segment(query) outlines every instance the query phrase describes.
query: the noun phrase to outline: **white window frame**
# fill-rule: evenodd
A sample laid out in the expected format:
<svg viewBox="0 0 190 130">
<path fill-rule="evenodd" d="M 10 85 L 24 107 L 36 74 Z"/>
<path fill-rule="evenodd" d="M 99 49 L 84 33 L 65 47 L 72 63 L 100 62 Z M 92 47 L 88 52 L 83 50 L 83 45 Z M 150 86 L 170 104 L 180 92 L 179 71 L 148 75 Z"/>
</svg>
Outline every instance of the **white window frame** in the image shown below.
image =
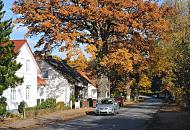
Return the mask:
<svg viewBox="0 0 190 130">
<path fill-rule="evenodd" d="M 11 88 L 11 100 L 16 100 L 16 88 Z"/>
<path fill-rule="evenodd" d="M 30 91 L 31 85 L 26 85 L 26 100 L 30 100 Z"/>
<path fill-rule="evenodd" d="M 25 72 L 24 68 L 25 70 L 25 59 L 23 58 L 20 59 L 20 64 L 22 65 L 21 67 Z"/>
<path fill-rule="evenodd" d="M 26 71 L 28 72 L 30 69 L 30 60 L 26 60 Z"/>
</svg>

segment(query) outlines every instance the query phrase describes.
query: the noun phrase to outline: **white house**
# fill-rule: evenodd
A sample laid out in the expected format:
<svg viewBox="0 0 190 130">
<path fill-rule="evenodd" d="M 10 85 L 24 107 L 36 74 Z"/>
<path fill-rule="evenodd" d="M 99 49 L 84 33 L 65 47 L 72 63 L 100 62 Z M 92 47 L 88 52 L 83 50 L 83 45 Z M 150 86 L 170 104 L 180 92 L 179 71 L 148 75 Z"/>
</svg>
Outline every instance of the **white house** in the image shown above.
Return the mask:
<svg viewBox="0 0 190 130">
<path fill-rule="evenodd" d="M 87 91 L 85 97 L 87 99 L 91 98 L 92 99 L 96 99 L 97 101 L 97 89 L 94 85 L 94 83 L 92 83 L 92 82 L 84 72 L 80 71 L 77 72 L 88 82 L 87 87 Z"/>
<path fill-rule="evenodd" d="M 47 83 L 46 82 L 42 77 L 38 76 L 37 79 L 37 104 L 39 104 L 44 101 L 46 100 L 47 96 L 47 92 L 46 87 Z"/>
<path fill-rule="evenodd" d="M 69 76 L 67 76 L 60 70 L 63 68 L 59 67 L 56 67 L 56 62 L 53 62 L 52 60 L 48 62 L 48 60 L 40 59 L 41 60 L 37 60 L 41 70 L 43 79 L 45 79 L 46 83 L 46 86 L 42 88 L 46 89 L 45 90 L 45 93 L 40 96 L 44 96 L 44 100 L 46 98 L 52 98 L 56 99 L 56 102 L 63 102 L 67 105 L 69 105 L 71 95 L 74 90 L 74 83 L 70 82 L 73 79 Z M 41 91 L 38 91 L 38 97 L 40 92 Z M 51 65 L 54 64 L 55 66 Z M 40 97 L 39 99 L 41 99 Z"/>
<path fill-rule="evenodd" d="M 71 97 L 75 97 L 75 101 L 77 101 L 81 99 L 86 99 L 88 98 L 97 99 L 97 89 L 92 85 L 90 80 L 89 79 L 83 72 L 79 72 L 70 67 L 65 61 L 60 59 L 53 56 L 49 56 L 45 58 L 44 58 L 40 55 L 36 54 L 36 59 L 40 67 L 42 74 L 41 72 L 42 77 L 46 80 L 46 85 L 44 88 L 46 92 L 46 98 L 55 98 L 56 100 L 56 102 L 63 102 L 67 105 L 69 106 L 71 102 Z M 39 99 L 38 102 L 40 101 Z"/>
<path fill-rule="evenodd" d="M 18 106 L 22 100 L 26 102 L 28 107 L 32 107 L 36 105 L 37 103 L 36 96 L 37 98 L 37 75 L 40 71 L 32 52 L 26 40 L 12 40 L 13 44 L 14 42 L 15 47 L 14 51 L 19 53 L 16 60 L 17 62 L 22 64 L 22 66 L 16 73 L 17 76 L 22 77 L 24 78 L 24 82 L 20 85 L 15 87 L 16 88 L 9 88 L 3 92 L 3 96 L 7 98 L 7 110 L 11 111 L 14 110 L 18 109 Z"/>
<path fill-rule="evenodd" d="M 96 99 L 97 101 L 97 89 L 98 88 L 94 87 L 94 85 L 89 83 L 88 86 L 88 98 Z"/>
</svg>

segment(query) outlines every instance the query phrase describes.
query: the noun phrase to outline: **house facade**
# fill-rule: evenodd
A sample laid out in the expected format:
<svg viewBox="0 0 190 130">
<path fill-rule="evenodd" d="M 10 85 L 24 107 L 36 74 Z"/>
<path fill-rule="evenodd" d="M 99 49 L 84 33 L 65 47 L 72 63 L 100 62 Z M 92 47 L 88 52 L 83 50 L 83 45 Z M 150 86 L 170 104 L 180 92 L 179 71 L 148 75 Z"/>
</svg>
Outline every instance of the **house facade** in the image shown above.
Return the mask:
<svg viewBox="0 0 190 130">
<path fill-rule="evenodd" d="M 97 101 L 97 95 L 98 97 L 97 93 L 98 95 L 97 90 L 97 89 L 94 84 L 96 84 L 92 82 L 84 72 L 80 71 L 77 72 L 87 81 L 87 87 L 86 85 L 87 89 L 85 93 L 86 95 L 85 94 L 85 99 L 96 99 Z"/>
<path fill-rule="evenodd" d="M 38 60 L 38 64 L 39 64 L 41 70 L 41 74 L 43 78 L 46 82 L 46 86 L 44 87 L 45 91 L 42 96 L 44 96 L 46 100 L 46 98 L 52 98 L 56 99 L 56 102 L 63 102 L 67 105 L 69 105 L 71 94 L 73 93 L 74 89 L 74 83 L 69 82 L 69 79 L 65 78 L 67 77 L 63 75 L 61 71 L 60 71 L 45 60 Z M 40 93 L 39 91 L 38 93 Z M 40 98 L 39 99 L 40 101 Z"/>
<path fill-rule="evenodd" d="M 37 105 L 46 100 L 47 96 L 47 93 L 46 90 L 47 92 L 46 87 L 47 83 L 46 82 L 41 76 L 38 76 L 37 79 Z"/>
<path fill-rule="evenodd" d="M 45 88 L 46 92 L 46 98 L 55 98 L 57 102 L 64 102 L 67 106 L 71 105 L 72 107 L 71 101 L 72 99 L 70 98 L 74 98 L 76 102 L 77 102 L 83 99 L 89 99 L 87 98 L 97 99 L 97 90 L 93 85 L 88 78 L 83 72 L 79 72 L 70 67 L 65 61 L 57 58 L 53 56 L 49 56 L 45 58 L 37 58 L 37 60 L 41 70 L 41 76 L 46 80 L 46 84 Z"/>
<path fill-rule="evenodd" d="M 50 56 L 44 59 L 37 60 L 34 57 L 32 52 L 26 40 L 12 40 L 15 46 L 15 52 L 19 52 L 16 61 L 22 64 L 22 67 L 15 73 L 19 77 L 23 77 L 23 84 L 19 85 L 14 88 L 9 88 L 3 92 L 3 96 L 7 98 L 7 111 L 16 111 L 21 101 L 25 101 L 28 107 L 33 107 L 42 102 L 48 98 L 55 98 L 57 102 L 63 102 L 67 105 L 70 106 L 71 97 L 75 97 L 75 101 L 79 101 L 82 99 L 89 99 L 87 98 L 97 99 L 97 90 L 88 78 L 84 73 L 80 73 L 75 70 L 68 65 L 64 60 L 59 60 Z"/>
<path fill-rule="evenodd" d="M 91 98 L 92 99 L 96 99 L 97 101 L 97 88 L 93 86 L 95 85 L 89 83 L 88 86 L 88 92 L 87 99 Z"/>
<path fill-rule="evenodd" d="M 30 48 L 26 40 L 12 40 L 15 46 L 15 52 L 19 52 L 19 55 L 18 55 L 16 60 L 17 62 L 22 64 L 22 66 L 16 73 L 17 76 L 20 77 L 24 77 L 23 82 L 21 85 L 17 86 L 14 88 L 9 88 L 3 92 L 3 96 L 7 98 L 7 109 L 8 111 L 17 110 L 20 103 L 20 102 L 24 101 L 26 102 L 28 107 L 32 107 L 36 105 L 37 103 L 36 96 L 37 98 L 37 75 L 40 71 L 39 67 L 38 66 Z"/>
</svg>

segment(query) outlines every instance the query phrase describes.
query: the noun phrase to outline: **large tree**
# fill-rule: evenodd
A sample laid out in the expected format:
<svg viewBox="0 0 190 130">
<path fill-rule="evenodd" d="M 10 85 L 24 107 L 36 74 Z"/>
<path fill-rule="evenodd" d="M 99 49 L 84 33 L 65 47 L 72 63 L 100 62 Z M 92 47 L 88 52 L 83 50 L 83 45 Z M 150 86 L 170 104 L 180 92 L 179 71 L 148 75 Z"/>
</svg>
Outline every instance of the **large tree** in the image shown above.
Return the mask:
<svg viewBox="0 0 190 130">
<path fill-rule="evenodd" d="M 190 84 L 189 80 L 190 74 L 190 64 L 189 66 L 190 60 L 190 30 L 189 32 L 190 24 L 190 0 L 180 1 L 182 0 L 165 0 L 163 4 L 170 5 L 174 7 L 175 11 L 175 15 L 165 18 L 169 21 L 172 28 L 172 32 L 167 34 L 167 41 L 160 40 L 158 44 L 154 47 L 154 52 L 151 59 L 154 59 L 150 67 L 150 71 L 151 69 L 155 80 L 159 81 L 161 83 L 160 86 L 171 91 L 176 98 L 180 98 L 180 102 L 181 102 L 181 98 L 186 98 L 187 100 L 187 95 L 190 91 Z M 159 86 L 158 82 L 154 82 L 153 86 Z M 189 103 L 190 101 L 190 95 L 189 97 Z"/>
<path fill-rule="evenodd" d="M 179 87 L 183 89 L 185 93 L 184 95 L 180 95 L 186 100 L 184 101 L 188 104 L 189 110 L 190 112 L 190 83 L 189 79 L 190 75 L 190 36 L 190 29 L 189 31 L 190 25 L 190 0 L 186 0 L 188 1 L 180 2 L 176 2 L 176 5 L 178 5 L 179 14 L 171 20 L 173 20 L 173 22 L 172 22 L 174 30 L 173 35 L 172 35 L 175 40 L 173 40 L 173 43 L 176 49 L 175 66 L 176 64 L 174 72 L 175 74 L 175 82 L 176 87 Z"/>
<path fill-rule="evenodd" d="M 12 31 L 12 25 L 11 27 L 12 19 L 3 21 L 3 17 L 5 13 L 5 11 L 3 11 L 3 7 L 4 5 L 2 0 L 0 0 L 0 115 L 5 113 L 6 109 L 6 100 L 2 95 L 4 90 L 5 90 L 9 87 L 14 87 L 18 84 L 22 82 L 22 78 L 17 77 L 15 74 L 18 69 L 20 69 L 21 65 L 16 63 L 16 57 L 18 53 L 16 54 L 14 51 L 14 45 L 13 43 L 9 41 L 9 36 Z"/>
<path fill-rule="evenodd" d="M 96 74 L 103 73 L 105 74 L 114 72 L 117 75 L 122 75 L 129 76 L 126 73 L 132 72 L 136 73 L 146 67 L 146 61 L 151 53 L 153 43 L 155 39 L 163 39 L 165 32 L 169 31 L 169 27 L 168 22 L 163 18 L 170 12 L 169 8 L 162 6 L 161 8 L 156 2 L 140 0 L 29 0 L 16 0 L 13 7 L 13 12 L 19 16 L 16 21 L 23 24 L 21 25 L 27 26 L 29 30 L 26 36 L 32 36 L 40 34 L 41 38 L 36 45 L 36 47 L 44 46 L 43 51 L 47 52 L 51 51 L 55 47 L 60 47 L 60 50 L 66 52 L 68 56 L 72 56 L 73 51 L 77 51 L 81 44 L 85 45 L 87 52 L 91 54 L 91 58 L 93 59 L 96 70 Z M 73 59 L 73 56 L 68 58 Z"/>
</svg>

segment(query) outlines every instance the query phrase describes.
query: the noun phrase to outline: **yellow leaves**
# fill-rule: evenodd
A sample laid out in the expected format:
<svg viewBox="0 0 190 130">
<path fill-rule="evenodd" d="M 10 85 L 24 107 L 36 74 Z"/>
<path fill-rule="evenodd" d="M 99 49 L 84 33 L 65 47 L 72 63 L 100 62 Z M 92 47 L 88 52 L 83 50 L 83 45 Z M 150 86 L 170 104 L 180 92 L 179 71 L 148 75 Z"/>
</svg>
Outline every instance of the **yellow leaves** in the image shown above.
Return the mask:
<svg viewBox="0 0 190 130">
<path fill-rule="evenodd" d="M 42 21 L 41 26 L 44 28 L 50 28 L 51 26 L 51 22 L 47 21 L 43 22 Z"/>
<path fill-rule="evenodd" d="M 139 85 L 144 88 L 148 88 L 147 89 L 151 87 L 151 80 L 144 74 L 142 74 L 140 78 L 140 80 Z"/>
<path fill-rule="evenodd" d="M 91 60 L 95 59 L 96 58 L 96 54 L 98 50 L 97 49 L 94 45 L 90 44 L 92 45 L 87 45 L 86 48 L 86 52 L 91 55 Z"/>
<path fill-rule="evenodd" d="M 68 52 L 67 53 L 67 58 L 66 59 L 68 64 L 78 70 L 83 71 L 87 68 L 88 65 L 87 60 L 85 56 L 81 50 L 79 49 L 74 49 L 76 50 L 72 50 Z"/>
<path fill-rule="evenodd" d="M 115 70 L 116 68 L 118 72 L 123 73 L 125 71 L 132 71 L 133 69 L 132 64 L 133 66 L 132 59 L 131 60 L 132 56 L 128 51 L 127 49 L 119 49 L 114 52 L 105 56 L 104 57 L 100 63 L 102 66 L 107 67 L 115 67 Z"/>
</svg>

